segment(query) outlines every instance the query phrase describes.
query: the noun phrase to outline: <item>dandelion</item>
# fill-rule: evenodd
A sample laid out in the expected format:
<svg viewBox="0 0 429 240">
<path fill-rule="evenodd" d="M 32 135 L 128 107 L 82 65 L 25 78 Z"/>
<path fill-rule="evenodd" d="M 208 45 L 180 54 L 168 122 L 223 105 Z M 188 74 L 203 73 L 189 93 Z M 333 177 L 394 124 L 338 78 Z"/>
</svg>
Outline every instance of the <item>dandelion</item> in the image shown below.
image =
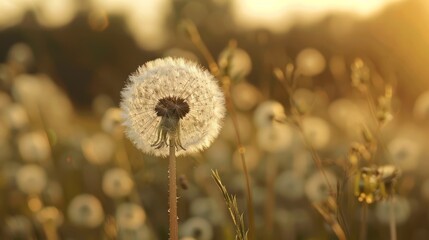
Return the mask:
<svg viewBox="0 0 429 240">
<path fill-rule="evenodd" d="M 186 237 L 193 237 L 199 240 L 209 240 L 213 239 L 213 230 L 212 226 L 206 219 L 198 217 L 193 217 L 183 223 L 181 230 L 181 236 Z"/>
<path fill-rule="evenodd" d="M 116 220 L 119 230 L 136 230 L 142 226 L 143 226 L 146 220 L 146 214 L 144 210 L 138 205 L 133 203 L 121 203 L 123 204 L 119 205 L 116 211 Z"/>
<path fill-rule="evenodd" d="M 306 48 L 299 52 L 299 53 L 296 58 L 296 62 L 297 68 L 299 72 L 300 73 L 305 76 L 309 76 L 309 77 L 317 75 L 324 71 L 324 70 L 326 66 L 326 61 L 324 57 L 317 49 L 311 48 Z"/>
<path fill-rule="evenodd" d="M 421 120 L 425 120 L 429 118 L 429 91 L 424 91 L 426 92 L 421 93 L 416 100 L 414 105 L 413 112 L 416 119 Z"/>
<path fill-rule="evenodd" d="M 105 194 L 114 199 L 124 197 L 130 194 L 134 186 L 134 184 L 128 172 L 123 169 L 119 168 L 114 168 L 105 172 L 103 177 L 102 184 L 102 188 Z"/>
<path fill-rule="evenodd" d="M 45 187 L 47 182 L 47 179 L 45 171 L 43 168 L 37 165 L 33 164 L 29 164 L 22 166 L 18 171 L 16 175 L 16 181 L 19 189 L 23 192 L 30 195 L 34 194 L 37 195 L 41 193 Z"/>
<path fill-rule="evenodd" d="M 197 152 L 209 146 L 219 133 L 222 120 L 225 114 L 224 97 L 215 79 L 209 72 L 198 67 L 195 63 L 182 59 L 165 58 L 148 62 L 131 75 L 128 83 L 121 93 L 122 98 L 121 106 L 125 119 L 126 133 L 129 139 L 142 151 L 156 156 L 169 156 L 169 185 L 170 239 L 178 240 L 176 170 L 176 154 L 180 155 Z"/>
<path fill-rule="evenodd" d="M 262 150 L 272 153 L 280 152 L 288 149 L 292 145 L 293 139 L 293 130 L 290 126 L 286 125 L 274 124 L 276 125 L 265 127 L 258 129 L 257 137 L 258 145 Z"/>
<path fill-rule="evenodd" d="M 270 101 L 261 102 L 263 103 L 259 104 L 255 111 L 254 116 L 254 121 L 256 126 L 259 127 L 271 126 L 274 122 L 281 122 L 285 121 L 286 117 L 286 116 L 283 105 L 280 103 L 276 101 L 268 100 Z"/>
<path fill-rule="evenodd" d="M 71 222 L 79 226 L 87 227 L 92 228 L 98 227 L 104 220 L 104 214 L 102 206 L 99 200 L 95 196 L 88 194 L 82 194 L 73 198 L 70 203 L 68 207 L 68 216 Z"/>
<path fill-rule="evenodd" d="M 89 162 L 93 164 L 100 165 L 105 164 L 111 160 L 114 154 L 114 150 L 115 144 L 111 137 L 104 133 L 97 133 L 92 136 L 83 140 L 81 144 L 82 150 L 85 157 Z"/>
<path fill-rule="evenodd" d="M 191 215 L 197 217 L 201 217 L 209 220 L 211 223 L 216 224 L 221 224 L 224 219 L 223 211 L 214 199 L 206 197 L 199 197 L 201 198 L 197 198 L 192 201 L 190 207 L 190 211 Z"/>
<path fill-rule="evenodd" d="M 122 112 L 119 108 L 115 108 L 114 107 L 107 109 L 107 110 L 104 114 L 101 122 L 101 126 L 104 131 L 113 135 L 114 136 L 120 136 L 120 134 L 123 130 L 121 124 L 123 121 L 122 116 Z"/>
<path fill-rule="evenodd" d="M 319 150 L 324 148 L 329 144 L 331 135 L 330 127 L 326 121 L 321 118 L 315 117 L 307 117 L 303 119 L 302 124 L 302 130 L 306 139 L 310 143 L 312 147 Z"/>
<path fill-rule="evenodd" d="M 58 227 L 59 226 L 61 226 L 64 220 L 63 214 L 55 207 L 54 207 L 50 206 L 52 207 L 45 207 L 40 210 L 36 215 L 36 220 L 42 224 L 53 224 Z"/>
<path fill-rule="evenodd" d="M 262 98 L 262 94 L 258 88 L 247 82 L 243 81 L 234 85 L 231 90 L 232 100 L 235 105 L 239 110 L 246 111 L 250 110 L 256 106 L 261 100 Z"/>
<path fill-rule="evenodd" d="M 24 216 L 20 215 L 15 215 L 17 216 L 13 216 L 6 219 L 4 225 L 4 231 L 5 239 L 32 239 L 32 235 L 33 231 L 32 224 L 30 220 Z"/>
<path fill-rule="evenodd" d="M 24 71 L 29 69 L 30 67 L 34 62 L 34 55 L 32 49 L 27 44 L 23 43 L 16 43 L 9 49 L 8 54 L 8 62 L 12 64 L 16 67 L 19 67 L 19 70 Z"/>
<path fill-rule="evenodd" d="M 41 162 L 45 161 L 50 158 L 51 151 L 49 141 L 47 137 L 43 132 L 39 131 L 27 133 L 19 137 L 18 142 L 18 148 L 20 153 L 23 160 L 27 162 Z"/>
<path fill-rule="evenodd" d="M 388 147 L 393 163 L 400 167 L 403 171 L 409 171 L 414 169 L 418 166 L 421 152 L 421 147 L 419 143 L 407 137 L 398 136 L 389 142 Z"/>
<path fill-rule="evenodd" d="M 387 224 L 389 224 L 391 220 L 391 211 L 391 206 L 389 205 L 393 204 L 393 208 L 395 219 L 396 224 L 401 224 L 405 222 L 409 217 L 411 213 L 411 205 L 408 199 L 399 196 L 395 196 L 391 201 L 382 201 L 378 203 L 377 202 L 376 211 L 376 216 L 378 220 L 382 223 Z"/>
<path fill-rule="evenodd" d="M 330 195 L 329 186 L 327 182 L 328 181 L 331 186 L 335 189 L 336 183 L 337 183 L 337 179 L 335 175 L 334 174 L 330 172 L 325 170 L 326 177 L 327 181 L 321 172 L 320 171 L 313 174 L 307 181 L 305 185 L 305 192 L 307 196 L 311 202 L 322 202 L 326 200 L 327 200 Z"/>
<path fill-rule="evenodd" d="M 218 59 L 219 65 L 222 69 L 225 69 L 226 74 L 233 79 L 239 79 L 249 74 L 252 68 L 252 64 L 251 59 L 247 52 L 245 50 L 238 48 L 233 48 L 229 47 L 221 52 Z"/>
<path fill-rule="evenodd" d="M 181 59 L 165 58 L 149 62 L 139 68 L 137 72 L 129 77 L 129 82 L 122 92 L 122 98 L 121 107 L 124 112 L 127 131 L 127 136 L 144 152 L 158 156 L 168 156 L 168 140 L 172 138 L 178 154 L 197 152 L 209 146 L 219 132 L 221 123 L 225 112 L 223 95 L 213 76 L 206 71 L 201 69 L 194 63 Z"/>
<path fill-rule="evenodd" d="M 9 126 L 11 128 L 15 130 L 21 130 L 25 128 L 29 125 L 29 120 L 27 112 L 24 107 L 20 104 L 11 104 L 4 108 L 4 114 L 5 120 Z"/>
</svg>

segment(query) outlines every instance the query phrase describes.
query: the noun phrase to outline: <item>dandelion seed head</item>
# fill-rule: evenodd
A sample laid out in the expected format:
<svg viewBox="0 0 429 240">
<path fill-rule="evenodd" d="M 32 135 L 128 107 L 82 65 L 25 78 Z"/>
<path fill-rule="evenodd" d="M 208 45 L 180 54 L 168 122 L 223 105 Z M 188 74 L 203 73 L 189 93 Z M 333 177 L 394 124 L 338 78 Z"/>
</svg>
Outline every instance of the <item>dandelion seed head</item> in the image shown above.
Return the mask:
<svg viewBox="0 0 429 240">
<path fill-rule="evenodd" d="M 252 66 L 251 58 L 245 50 L 238 48 L 230 49 L 232 48 L 227 48 L 220 53 L 218 61 L 221 68 L 227 69 L 227 75 L 234 79 L 239 79 L 246 76 L 251 72 Z"/>
<path fill-rule="evenodd" d="M 116 211 L 116 219 L 118 227 L 121 230 L 135 230 L 141 227 L 145 223 L 146 219 L 146 214 L 144 210 L 138 205 L 133 203 L 123 203 L 118 206 L 118 207 Z"/>
<path fill-rule="evenodd" d="M 213 237 L 213 228 L 211 224 L 206 219 L 198 217 L 194 217 L 189 219 L 185 222 L 179 227 L 179 232 L 180 236 L 185 237 L 193 237 L 200 240 L 211 240 Z"/>
<path fill-rule="evenodd" d="M 143 152 L 158 156 L 167 156 L 169 152 L 166 141 L 171 132 L 178 133 L 176 142 L 179 146 L 177 155 L 197 152 L 208 147 L 219 133 L 222 121 L 225 114 L 224 97 L 214 77 L 207 71 L 200 68 L 197 64 L 183 59 L 164 58 L 148 62 L 131 75 L 128 83 L 121 93 L 122 98 L 121 105 L 124 115 L 127 137 Z"/>
<path fill-rule="evenodd" d="M 305 191 L 306 195 L 311 202 L 322 202 L 326 200 L 329 196 L 329 186 L 327 183 L 325 178 L 321 172 L 315 172 L 307 181 L 305 185 Z M 328 180 L 330 185 L 334 190 L 336 187 L 337 179 L 335 175 L 334 174 L 330 172 L 325 170 L 327 180 Z"/>
<path fill-rule="evenodd" d="M 392 200 L 387 200 L 378 202 L 375 211 L 377 219 L 382 223 L 387 224 L 389 224 L 390 220 L 390 206 L 393 202 L 393 207 L 395 216 L 395 220 L 396 224 L 401 224 L 405 222 L 409 217 L 411 213 L 411 205 L 408 199 L 404 198 L 406 197 L 395 196 Z"/>
<path fill-rule="evenodd" d="M 83 140 L 81 144 L 82 151 L 85 157 L 90 163 L 98 165 L 105 164 L 111 160 L 114 154 L 115 143 L 108 134 L 102 133 L 97 133 Z"/>
<path fill-rule="evenodd" d="M 30 195 L 31 194 L 40 194 L 43 190 L 45 187 L 47 183 L 47 177 L 44 169 L 41 167 L 37 165 L 33 164 L 28 164 L 21 167 L 16 174 L 16 181 L 19 189 L 23 192 Z"/>
<path fill-rule="evenodd" d="M 33 131 L 35 132 L 30 132 L 24 134 L 18 138 L 18 149 L 21 156 L 24 161 L 29 162 L 43 162 L 49 159 L 51 152 L 49 141 L 47 137 L 43 132 L 39 131 Z"/>
<path fill-rule="evenodd" d="M 122 116 L 122 111 L 118 108 L 109 108 L 104 114 L 101 122 L 101 126 L 104 131 L 113 135 L 114 136 L 120 136 L 120 135 L 123 131 L 122 127 L 121 125 L 123 121 Z"/>
<path fill-rule="evenodd" d="M 232 87 L 231 91 L 232 99 L 237 109 L 244 111 L 248 111 L 252 109 L 260 102 L 262 98 L 262 94 L 259 89 L 254 86 L 251 84 L 244 81 L 239 83 L 238 83 Z"/>
<path fill-rule="evenodd" d="M 192 201 L 190 207 L 190 211 L 191 215 L 197 217 L 201 217 L 207 219 L 213 224 L 219 224 L 224 220 L 222 210 L 219 206 L 214 199 L 206 197 L 200 197 L 193 200 Z"/>
<path fill-rule="evenodd" d="M 94 228 L 98 226 L 103 222 L 104 218 L 104 214 L 102 206 L 99 200 L 95 196 L 88 194 L 81 194 L 74 197 L 71 201 L 68 207 L 68 216 L 71 222 L 79 226 Z"/>
<path fill-rule="evenodd" d="M 407 171 L 412 171 L 418 167 L 420 158 L 421 151 L 421 147 L 419 143 L 415 139 L 411 140 L 411 138 L 398 136 L 389 142 L 388 147 L 390 154 L 392 160 L 395 165 L 399 166 L 402 170 Z"/>
<path fill-rule="evenodd" d="M 329 124 L 324 120 L 322 118 L 314 117 L 307 117 L 303 119 L 302 124 L 302 129 L 305 136 L 312 146 L 316 149 L 323 149 L 329 144 L 331 136 L 331 132 Z"/>
<path fill-rule="evenodd" d="M 283 121 L 286 119 L 286 115 L 282 104 L 276 101 L 268 100 L 270 101 L 265 101 L 259 104 L 255 111 L 254 116 L 254 121 L 256 126 L 259 127 L 270 126 L 275 122 L 279 121 Z"/>
<path fill-rule="evenodd" d="M 304 49 L 300 52 L 299 53 L 296 58 L 296 64 L 299 71 L 299 72 L 305 76 L 309 76 L 309 77 L 317 75 L 324 71 L 324 70 L 326 66 L 326 61 L 324 57 L 317 49 L 311 48 L 307 48 L 305 49 Z"/>
<path fill-rule="evenodd" d="M 134 186 L 134 183 L 126 170 L 119 168 L 114 168 L 105 172 L 103 176 L 102 183 L 102 188 L 105 194 L 114 199 L 124 197 L 130 194 Z"/>
<path fill-rule="evenodd" d="M 293 131 L 291 127 L 287 125 L 283 124 L 276 124 L 274 125 L 265 127 L 258 129 L 257 137 L 258 145 L 262 150 L 272 153 L 280 152 L 289 149 L 292 144 L 293 140 Z"/>
</svg>

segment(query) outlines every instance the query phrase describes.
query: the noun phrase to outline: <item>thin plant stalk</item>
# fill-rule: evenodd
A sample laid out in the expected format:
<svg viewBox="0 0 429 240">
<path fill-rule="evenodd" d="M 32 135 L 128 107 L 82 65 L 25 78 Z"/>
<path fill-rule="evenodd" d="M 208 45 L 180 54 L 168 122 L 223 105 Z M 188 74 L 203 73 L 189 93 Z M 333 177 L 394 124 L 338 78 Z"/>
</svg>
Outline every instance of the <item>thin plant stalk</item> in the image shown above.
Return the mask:
<svg viewBox="0 0 429 240">
<path fill-rule="evenodd" d="M 177 205 L 177 195 L 176 172 L 176 159 L 175 152 L 176 150 L 174 137 L 170 135 L 169 150 L 169 166 L 168 170 L 169 186 L 169 230 L 170 240 L 178 240 L 178 226 Z"/>
<path fill-rule="evenodd" d="M 200 52 L 208 63 L 210 71 L 221 81 L 224 89 L 225 98 L 227 110 L 229 113 L 232 120 L 236 137 L 236 142 L 238 150 L 241 160 L 246 183 L 246 195 L 248 216 L 249 228 L 249 232 L 248 236 L 249 240 L 253 240 L 255 235 L 255 223 L 254 219 L 253 198 L 252 196 L 250 178 L 245 159 L 245 149 L 242 144 L 237 121 L 235 108 L 232 102 L 230 93 L 231 79 L 227 76 L 220 76 L 219 67 L 214 58 L 201 38 L 199 33 L 197 29 L 194 24 L 190 21 L 186 21 L 186 28 L 189 35 L 191 41 Z"/>
<path fill-rule="evenodd" d="M 268 159 L 266 169 L 266 186 L 267 192 L 265 206 L 265 217 L 266 229 L 267 239 L 273 239 L 274 223 L 273 221 L 274 217 L 274 211 L 276 203 L 275 199 L 274 186 L 274 182 L 276 178 L 277 174 L 277 159 L 275 158 L 270 158 L 272 159 Z"/>
<path fill-rule="evenodd" d="M 366 240 L 367 238 L 367 220 L 368 206 L 365 202 L 362 204 L 361 213 L 361 218 L 360 235 L 360 240 Z"/>
<path fill-rule="evenodd" d="M 393 196 L 391 196 L 389 200 L 390 200 L 389 205 L 389 218 L 390 236 L 390 240 L 397 240 L 396 222 L 395 215 L 395 208 L 394 204 L 395 204 Z"/>
</svg>

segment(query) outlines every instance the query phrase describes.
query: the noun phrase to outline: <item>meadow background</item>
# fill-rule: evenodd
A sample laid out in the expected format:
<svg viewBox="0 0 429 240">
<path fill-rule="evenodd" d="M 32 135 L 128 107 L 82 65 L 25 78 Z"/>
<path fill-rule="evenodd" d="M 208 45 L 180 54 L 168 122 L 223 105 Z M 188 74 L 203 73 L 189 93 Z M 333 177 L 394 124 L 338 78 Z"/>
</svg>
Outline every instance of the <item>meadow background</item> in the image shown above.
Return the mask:
<svg viewBox="0 0 429 240">
<path fill-rule="evenodd" d="M 193 40 L 196 30 L 225 75 L 231 79 L 231 94 L 251 180 L 255 218 L 255 239 L 336 239 L 335 223 L 342 227 L 348 239 L 390 239 L 388 201 L 381 199 L 364 206 L 355 195 L 356 185 L 365 184 L 360 176 L 364 167 L 393 166 L 402 173 L 395 182 L 395 212 L 398 239 L 429 239 L 429 164 L 428 160 L 429 76 L 427 64 L 429 60 L 429 3 L 425 0 L 344 1 L 328 0 L 323 1 L 191 0 L 126 0 L 0 0 L 0 239 L 168 239 L 167 160 L 140 153 L 124 136 L 119 108 L 120 93 L 129 75 L 148 60 L 168 56 L 188 58 L 209 69 L 207 57 Z M 211 175 L 211 169 L 217 169 L 227 190 L 236 196 L 247 227 L 246 191 L 233 123 L 228 113 L 220 136 L 206 152 L 178 158 L 179 194 L 179 235 L 186 240 L 234 239 L 234 229 L 221 194 Z M 329 194 L 313 158 L 321 159 L 324 169 L 333 177 L 332 184 L 340 186 L 335 204 L 326 203 Z M 287 76 L 291 66 L 301 71 L 290 90 L 281 75 Z M 273 127 L 271 120 L 277 116 L 289 120 Z M 379 184 L 373 192 L 380 195 Z M 275 101 L 281 105 L 276 107 L 269 101 Z M 339 208 L 344 216 L 338 220 Z M 295 125 L 302 120 L 302 128 Z"/>
</svg>

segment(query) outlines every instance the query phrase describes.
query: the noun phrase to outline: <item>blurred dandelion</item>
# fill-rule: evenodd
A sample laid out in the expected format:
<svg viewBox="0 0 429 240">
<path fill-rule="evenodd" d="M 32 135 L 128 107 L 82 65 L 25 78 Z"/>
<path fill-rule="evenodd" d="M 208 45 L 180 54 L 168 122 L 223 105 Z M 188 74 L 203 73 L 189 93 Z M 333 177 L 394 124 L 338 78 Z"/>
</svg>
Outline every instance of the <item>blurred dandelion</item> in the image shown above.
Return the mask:
<svg viewBox="0 0 429 240">
<path fill-rule="evenodd" d="M 119 168 L 112 168 L 114 169 L 110 169 L 104 173 L 102 181 L 102 188 L 104 193 L 108 196 L 115 199 L 119 198 L 124 197 L 130 194 L 134 186 L 134 183 L 131 178 L 128 172 L 123 169 Z"/>
<path fill-rule="evenodd" d="M 331 132 L 329 124 L 324 120 L 322 118 L 314 117 L 305 117 L 302 121 L 302 130 L 305 137 L 308 141 L 311 146 L 318 150 L 326 148 L 330 141 L 331 137 Z"/>
<path fill-rule="evenodd" d="M 102 129 L 107 133 L 111 134 L 114 136 L 119 136 L 123 133 L 123 129 L 121 125 L 123 121 L 122 115 L 122 111 L 118 108 L 110 108 L 108 109 L 107 109 L 102 118 L 101 125 Z"/>
<path fill-rule="evenodd" d="M 416 119 L 421 120 L 427 120 L 429 117 L 429 91 L 425 91 L 419 95 L 414 104 L 413 112 Z"/>
<path fill-rule="evenodd" d="M 395 219 L 396 224 L 401 224 L 407 221 L 411 213 L 411 205 L 408 199 L 404 197 L 396 196 L 390 201 L 382 201 L 378 202 L 375 211 L 377 219 L 381 222 L 385 224 L 389 224 L 391 220 L 390 217 L 390 205 L 393 204 L 394 213 Z"/>
<path fill-rule="evenodd" d="M 104 212 L 101 204 L 99 200 L 95 196 L 88 194 L 81 194 L 74 197 L 69 204 L 67 212 L 69 218 L 72 223 L 83 227 L 94 228 L 99 226 L 104 220 Z"/>
<path fill-rule="evenodd" d="M 38 131 L 30 132 L 24 134 L 18 138 L 18 148 L 21 156 L 24 161 L 29 162 L 44 162 L 50 158 L 51 151 L 49 141 L 45 133 Z"/>
<path fill-rule="evenodd" d="M 198 217 L 192 217 L 185 222 L 181 225 L 180 236 L 185 237 L 193 237 L 198 240 L 209 240 L 213 239 L 213 228 L 211 224 L 206 219 Z"/>
<path fill-rule="evenodd" d="M 116 219 L 117 225 L 119 230 L 136 230 L 140 228 L 145 224 L 146 218 L 146 214 L 144 210 L 139 205 L 132 203 L 122 203 L 117 207 L 116 212 Z"/>
<path fill-rule="evenodd" d="M 251 59 L 247 52 L 245 50 L 238 48 L 227 48 L 220 53 L 218 61 L 220 69 L 224 69 L 225 73 L 233 79 L 241 79 L 249 74 L 252 68 L 252 64 Z"/>
<path fill-rule="evenodd" d="M 24 107 L 20 104 L 15 103 L 9 105 L 5 107 L 4 112 L 4 117 L 6 122 L 11 129 L 16 130 L 22 130 L 29 126 L 29 119 L 27 113 L 27 112 Z"/>
<path fill-rule="evenodd" d="M 388 144 L 388 149 L 390 153 L 391 159 L 396 166 L 400 167 L 404 171 L 409 171 L 413 170 L 418 166 L 421 152 L 421 148 L 418 142 L 405 137 L 398 136 L 390 141 Z"/>
<path fill-rule="evenodd" d="M 30 195 L 39 195 L 43 190 L 46 186 L 47 182 L 47 177 L 44 168 L 34 164 L 28 164 L 21 167 L 16 174 L 16 181 L 19 189 L 23 192 Z"/>
<path fill-rule="evenodd" d="M 110 136 L 104 133 L 97 133 L 83 140 L 81 144 L 83 154 L 87 160 L 91 163 L 96 165 L 100 165 L 108 163 L 112 159 L 114 152 L 115 144 Z"/>
<path fill-rule="evenodd" d="M 280 103 L 276 101 L 269 100 L 263 102 L 259 104 L 254 113 L 254 117 L 253 118 L 256 126 L 259 128 L 267 126 L 271 126 L 275 122 L 283 122 L 286 120 L 286 116 L 283 105 Z"/>
<path fill-rule="evenodd" d="M 32 232 L 33 230 L 31 221 L 29 219 L 22 215 L 14 215 L 16 216 L 9 217 L 5 219 L 5 223 L 4 228 L 6 238 L 13 239 L 31 239 Z"/>
<path fill-rule="evenodd" d="M 258 129 L 257 136 L 258 146 L 263 150 L 270 153 L 276 153 L 288 150 L 293 142 L 293 130 L 290 126 L 283 124 L 274 124 L 273 126 L 269 126 Z"/>
<path fill-rule="evenodd" d="M 309 178 L 305 184 L 305 191 L 306 195 L 311 202 L 322 202 L 327 200 L 331 193 L 330 194 L 329 186 L 326 181 L 325 178 L 321 172 L 315 172 Z M 336 176 L 332 173 L 328 171 L 325 170 L 326 176 L 327 181 L 329 181 L 329 184 L 335 189 L 336 183 L 337 185 L 337 180 Z"/>
<path fill-rule="evenodd" d="M 202 197 L 192 200 L 190 207 L 190 212 L 192 216 L 199 217 L 209 220 L 211 223 L 217 225 L 217 224 L 221 224 L 224 219 L 224 216 L 222 210 L 214 199 L 206 197 Z"/>
<path fill-rule="evenodd" d="M 242 82 L 236 84 L 232 86 L 231 92 L 232 100 L 236 107 L 240 110 L 244 111 L 248 111 L 254 108 L 262 99 L 262 94 L 259 89 L 254 86 L 246 81 L 242 81 Z"/>
<path fill-rule="evenodd" d="M 250 172 L 256 169 L 257 168 L 261 158 L 259 150 L 256 147 L 252 146 L 246 146 L 244 152 L 247 169 Z M 241 157 L 239 151 L 241 150 L 236 150 L 233 154 L 232 161 L 234 168 L 240 171 L 243 171 L 243 166 L 241 162 Z"/>
<path fill-rule="evenodd" d="M 296 61 L 297 71 L 302 75 L 310 77 L 315 76 L 323 72 L 326 66 L 326 61 L 324 57 L 317 49 L 311 48 L 307 48 L 302 50 L 297 54 Z"/>
<path fill-rule="evenodd" d="M 55 207 L 51 207 L 53 206 L 49 207 L 46 207 L 42 208 L 38 213 L 37 211 L 36 217 L 37 221 L 42 224 L 52 224 L 56 226 L 57 227 L 61 226 L 63 224 L 64 218 L 63 214 Z"/>
</svg>

